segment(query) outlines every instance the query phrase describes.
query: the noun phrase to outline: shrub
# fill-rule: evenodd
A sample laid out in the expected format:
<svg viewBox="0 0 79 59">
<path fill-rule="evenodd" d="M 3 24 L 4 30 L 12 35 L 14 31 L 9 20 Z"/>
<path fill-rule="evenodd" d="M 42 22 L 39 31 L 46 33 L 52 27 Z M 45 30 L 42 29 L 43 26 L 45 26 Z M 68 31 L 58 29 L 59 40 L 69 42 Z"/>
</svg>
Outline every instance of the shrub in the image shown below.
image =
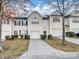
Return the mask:
<svg viewBox="0 0 79 59">
<path fill-rule="evenodd" d="M 11 35 L 11 39 L 14 40 L 16 38 L 18 38 L 18 35 Z"/>
<path fill-rule="evenodd" d="M 79 33 L 74 34 L 78 37 L 79 37 Z"/>
<path fill-rule="evenodd" d="M 52 39 L 52 35 L 48 35 L 48 39 Z"/>
<path fill-rule="evenodd" d="M 18 35 L 14 35 L 15 38 L 18 38 Z"/>
<path fill-rule="evenodd" d="M 15 39 L 15 35 L 11 35 L 11 40 L 14 40 Z"/>
<path fill-rule="evenodd" d="M 46 39 L 46 35 L 41 35 L 41 39 L 44 40 Z"/>
<path fill-rule="evenodd" d="M 25 35 L 25 39 L 30 39 L 30 35 Z"/>
<path fill-rule="evenodd" d="M 6 35 L 8 36 L 5 36 L 6 41 L 7 40 L 10 40 L 10 36 Z"/>
<path fill-rule="evenodd" d="M 69 37 L 74 37 L 75 35 L 75 33 L 73 32 L 66 32 L 66 36 Z"/>
</svg>

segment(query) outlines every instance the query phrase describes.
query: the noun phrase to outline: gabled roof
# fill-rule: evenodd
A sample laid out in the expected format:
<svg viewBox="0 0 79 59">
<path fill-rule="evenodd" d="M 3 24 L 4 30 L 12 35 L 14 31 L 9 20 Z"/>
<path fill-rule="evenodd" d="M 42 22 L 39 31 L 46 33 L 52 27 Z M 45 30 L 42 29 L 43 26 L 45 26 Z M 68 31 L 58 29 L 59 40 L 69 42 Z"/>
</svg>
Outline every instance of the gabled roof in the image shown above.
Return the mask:
<svg viewBox="0 0 79 59">
<path fill-rule="evenodd" d="M 79 11 L 74 11 L 70 13 L 70 16 L 79 16 Z"/>
<path fill-rule="evenodd" d="M 14 19 L 19 20 L 17 19 L 22 20 L 28 20 L 28 18 L 26 17 L 12 17 L 12 19 Z"/>
<path fill-rule="evenodd" d="M 50 16 L 57 15 L 61 15 L 59 11 L 57 10 L 53 12 Z"/>
<path fill-rule="evenodd" d="M 40 15 L 42 17 L 43 17 L 39 12 L 35 11 L 31 12 L 26 16 L 28 17 L 34 13 L 36 13 Z"/>
<path fill-rule="evenodd" d="M 49 15 L 45 15 L 47 16 L 43 17 L 43 20 L 48 20 L 49 19 Z"/>
</svg>

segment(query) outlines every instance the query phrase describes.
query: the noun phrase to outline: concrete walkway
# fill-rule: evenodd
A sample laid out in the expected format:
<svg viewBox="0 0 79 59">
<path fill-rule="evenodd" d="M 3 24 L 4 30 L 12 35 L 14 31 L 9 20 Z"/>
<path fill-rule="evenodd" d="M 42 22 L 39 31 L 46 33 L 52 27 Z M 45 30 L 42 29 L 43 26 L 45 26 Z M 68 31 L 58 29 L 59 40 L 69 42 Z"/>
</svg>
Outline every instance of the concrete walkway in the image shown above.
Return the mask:
<svg viewBox="0 0 79 59">
<path fill-rule="evenodd" d="M 66 41 L 68 41 L 73 43 L 79 45 L 79 38 L 72 38 L 66 37 Z M 57 37 L 61 39 L 63 38 L 61 37 Z"/>
</svg>

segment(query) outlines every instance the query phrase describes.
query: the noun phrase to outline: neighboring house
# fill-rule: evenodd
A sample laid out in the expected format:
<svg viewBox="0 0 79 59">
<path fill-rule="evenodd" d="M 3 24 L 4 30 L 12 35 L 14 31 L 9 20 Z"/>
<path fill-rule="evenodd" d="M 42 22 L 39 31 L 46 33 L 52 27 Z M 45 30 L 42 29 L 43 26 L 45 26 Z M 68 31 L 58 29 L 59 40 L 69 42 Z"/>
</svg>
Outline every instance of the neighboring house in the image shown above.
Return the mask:
<svg viewBox="0 0 79 59">
<path fill-rule="evenodd" d="M 7 35 L 11 36 L 12 35 L 30 35 L 30 38 L 32 39 L 35 38 L 33 39 L 37 38 L 40 38 L 40 35 L 44 34 L 45 31 L 47 35 L 51 34 L 53 36 L 62 36 L 62 17 L 59 12 L 56 11 L 54 12 L 50 15 L 48 15 L 44 16 L 39 13 L 36 11 L 33 12 L 28 15 L 29 16 L 23 17 L 13 17 L 7 20 L 5 18 L 2 22 L 2 39 L 5 40 L 5 36 Z M 66 29 L 66 33 L 68 31 L 72 31 L 79 32 L 79 26 L 78 28 L 79 23 L 76 24 L 75 22 L 74 24 L 72 20 L 75 19 L 72 17 L 75 17 L 71 15 L 70 18 L 65 18 L 69 21 L 66 21 L 65 25 Z"/>
<path fill-rule="evenodd" d="M 51 36 L 62 36 L 62 18 L 61 14 L 57 11 L 56 11 L 50 15 L 49 20 L 50 26 L 49 24 L 50 29 L 49 27 L 50 31 L 49 32 L 51 33 L 48 33 L 53 35 Z"/>
<path fill-rule="evenodd" d="M 2 20 L 2 39 L 5 40 L 5 36 L 7 35 L 11 36 L 12 35 L 27 35 L 28 33 L 27 29 L 28 31 L 27 25 L 28 27 L 28 21 L 26 17 L 13 17 L 8 20 L 5 20 L 7 19 Z"/>
<path fill-rule="evenodd" d="M 65 18 L 65 30 L 66 32 L 70 32 L 71 31 L 72 32 L 79 33 L 79 12 L 74 12 L 76 11 L 72 12 L 69 16 Z"/>
<path fill-rule="evenodd" d="M 69 19 L 70 31 L 77 33 L 79 33 L 79 12 L 74 13 L 76 12 L 74 12 L 72 13 L 71 14 Z"/>
</svg>

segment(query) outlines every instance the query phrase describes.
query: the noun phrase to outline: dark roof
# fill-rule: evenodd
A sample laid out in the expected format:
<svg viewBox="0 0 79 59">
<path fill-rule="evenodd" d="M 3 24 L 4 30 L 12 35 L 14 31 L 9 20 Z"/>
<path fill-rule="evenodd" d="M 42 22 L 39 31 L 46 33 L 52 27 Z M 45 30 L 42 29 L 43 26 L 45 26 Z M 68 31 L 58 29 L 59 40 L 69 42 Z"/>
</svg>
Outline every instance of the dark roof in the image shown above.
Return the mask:
<svg viewBox="0 0 79 59">
<path fill-rule="evenodd" d="M 17 19 L 26 20 L 29 18 L 25 17 L 12 17 L 13 19 Z"/>
<path fill-rule="evenodd" d="M 43 21 L 45 19 L 49 19 L 49 16 L 47 14 L 44 18 L 43 16 Z"/>
<path fill-rule="evenodd" d="M 70 16 L 71 15 L 66 15 L 65 18 L 69 18 Z"/>
</svg>

